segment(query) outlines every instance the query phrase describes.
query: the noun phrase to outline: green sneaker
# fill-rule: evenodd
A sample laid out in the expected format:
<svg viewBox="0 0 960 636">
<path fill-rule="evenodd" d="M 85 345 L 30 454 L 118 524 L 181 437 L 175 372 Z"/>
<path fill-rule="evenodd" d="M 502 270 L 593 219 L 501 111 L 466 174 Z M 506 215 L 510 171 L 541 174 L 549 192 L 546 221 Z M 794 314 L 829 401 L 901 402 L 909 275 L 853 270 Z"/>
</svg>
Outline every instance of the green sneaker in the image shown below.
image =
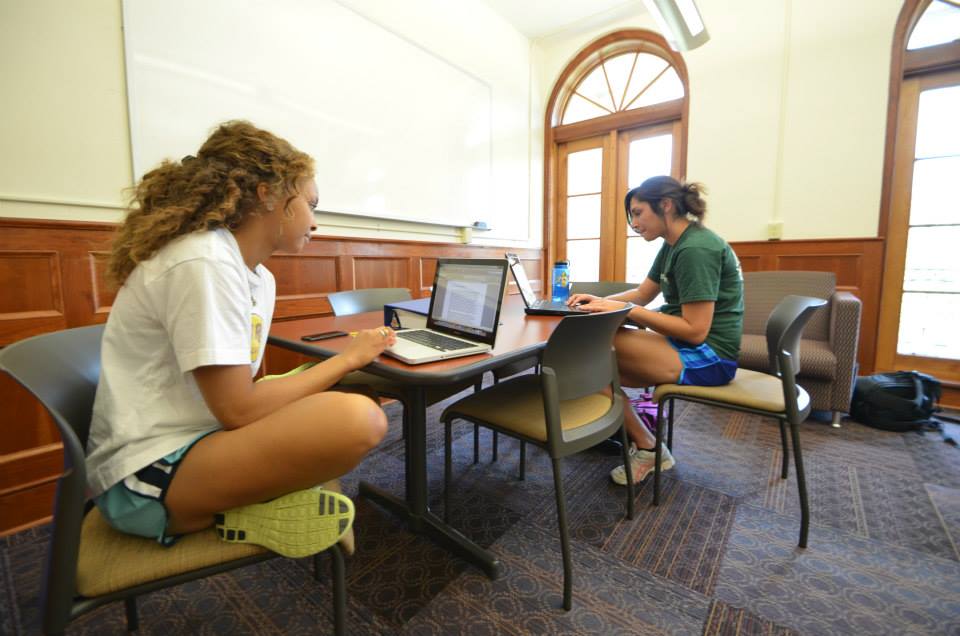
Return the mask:
<svg viewBox="0 0 960 636">
<path fill-rule="evenodd" d="M 290 493 L 266 502 L 243 506 L 215 515 L 216 530 L 220 539 L 228 542 L 253 543 L 285 556 L 295 558 L 313 555 L 334 545 L 351 527 L 355 513 L 353 502 L 346 495 L 316 487 Z"/>
</svg>

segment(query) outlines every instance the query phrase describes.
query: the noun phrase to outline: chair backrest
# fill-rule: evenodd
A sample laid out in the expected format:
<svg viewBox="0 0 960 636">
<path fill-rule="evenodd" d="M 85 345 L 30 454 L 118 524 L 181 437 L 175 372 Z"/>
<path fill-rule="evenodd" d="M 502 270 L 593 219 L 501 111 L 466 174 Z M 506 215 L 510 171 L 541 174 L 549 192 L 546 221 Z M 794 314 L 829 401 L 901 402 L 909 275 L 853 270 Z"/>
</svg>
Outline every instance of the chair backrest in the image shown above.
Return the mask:
<svg viewBox="0 0 960 636">
<path fill-rule="evenodd" d="M 64 473 L 58 478 L 50 549 L 47 556 L 41 604 L 45 632 L 60 632 L 67 622 L 75 593 L 76 567 L 81 528 L 86 500 L 85 448 L 91 420 L 94 399 L 100 372 L 100 350 L 104 327 L 98 325 L 40 335 L 10 345 L 0 351 L 0 370 L 5 371 L 39 400 L 52 417 L 60 432 L 64 448 Z"/>
<path fill-rule="evenodd" d="M 743 333 L 760 335 L 765 333 L 768 318 L 773 310 L 786 295 L 791 294 L 829 300 L 836 290 L 836 275 L 832 272 L 796 271 L 744 272 L 744 304 Z M 818 340 L 829 340 L 830 319 L 829 308 L 825 306 L 810 317 L 803 334 L 806 338 Z"/>
<path fill-rule="evenodd" d="M 797 405 L 795 376 L 799 372 L 800 362 L 799 352 L 801 336 L 807 323 L 818 310 L 826 305 L 827 301 L 819 298 L 790 295 L 783 298 L 770 314 L 766 328 L 766 335 L 772 373 L 780 377 L 783 383 L 785 403 L 788 412 L 796 416 Z"/>
<path fill-rule="evenodd" d="M 626 318 L 629 308 L 610 312 L 567 316 L 562 319 L 551 335 L 544 350 L 541 362 L 542 368 L 545 372 L 549 369 L 555 377 L 559 400 L 574 399 L 598 392 L 615 384 L 619 387 L 612 350 L 613 337 Z"/>
<path fill-rule="evenodd" d="M 335 316 L 341 316 L 381 310 L 385 304 L 412 299 L 408 288 L 367 288 L 333 293 L 327 296 Z"/>
<path fill-rule="evenodd" d="M 603 297 L 638 288 L 638 284 L 618 281 L 575 281 L 571 283 L 571 294 L 578 293 L 585 293 Z"/>
</svg>

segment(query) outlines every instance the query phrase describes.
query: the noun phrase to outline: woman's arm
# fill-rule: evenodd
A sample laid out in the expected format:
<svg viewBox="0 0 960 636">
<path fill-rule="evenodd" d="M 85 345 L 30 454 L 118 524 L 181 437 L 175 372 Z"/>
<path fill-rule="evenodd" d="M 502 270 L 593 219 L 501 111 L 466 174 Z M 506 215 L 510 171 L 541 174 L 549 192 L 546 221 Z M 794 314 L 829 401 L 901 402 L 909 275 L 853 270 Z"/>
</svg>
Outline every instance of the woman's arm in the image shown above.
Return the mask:
<svg viewBox="0 0 960 636">
<path fill-rule="evenodd" d="M 639 305 L 645 305 L 652 301 L 660 292 L 660 286 L 649 278 L 645 278 L 643 282 L 636 288 L 602 298 L 589 294 L 573 294 L 569 299 L 567 304 L 571 306 L 594 302 L 600 300 L 610 300 L 622 302 L 630 302 Z"/>
<path fill-rule="evenodd" d="M 395 334 L 386 327 L 360 331 L 345 351 L 316 365 L 301 373 L 264 382 L 255 383 L 250 376 L 250 365 L 227 365 L 205 366 L 194 369 L 193 373 L 205 401 L 213 414 L 225 429 L 236 429 L 256 421 L 285 406 L 307 396 L 328 389 L 350 372 L 363 367 L 395 341 Z"/>
<path fill-rule="evenodd" d="M 650 303 L 660 292 L 660 285 L 649 278 L 645 278 L 637 288 L 606 297 L 611 300 L 618 300 L 626 302 L 631 302 L 642 307 Z"/>
<path fill-rule="evenodd" d="M 628 315 L 629 319 L 640 326 L 648 328 L 662 335 L 672 337 L 696 345 L 704 342 L 712 324 L 715 301 L 698 301 L 682 304 L 682 316 L 675 316 L 637 306 L 633 307 Z M 610 297 L 593 300 L 578 307 L 584 310 L 594 312 L 613 311 L 623 308 L 625 301 Z"/>
<path fill-rule="evenodd" d="M 714 313 L 715 301 L 697 301 L 681 305 L 681 316 L 675 316 L 639 307 L 633 308 L 628 315 L 631 320 L 640 325 L 663 335 L 672 337 L 694 345 L 698 345 L 704 342 L 710 330 Z"/>
</svg>

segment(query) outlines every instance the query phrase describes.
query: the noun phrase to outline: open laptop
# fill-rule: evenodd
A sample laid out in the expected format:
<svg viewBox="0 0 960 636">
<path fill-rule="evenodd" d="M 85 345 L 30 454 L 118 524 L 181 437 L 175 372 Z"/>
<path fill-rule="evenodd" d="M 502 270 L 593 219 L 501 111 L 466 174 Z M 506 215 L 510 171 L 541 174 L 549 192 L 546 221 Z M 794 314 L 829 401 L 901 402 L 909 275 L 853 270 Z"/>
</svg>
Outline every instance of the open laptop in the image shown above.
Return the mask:
<svg viewBox="0 0 960 636">
<path fill-rule="evenodd" d="M 533 315 L 566 315 L 587 313 L 586 311 L 567 306 L 566 303 L 540 299 L 536 298 L 534 291 L 527 277 L 524 269 L 517 255 L 512 253 L 505 253 L 511 271 L 517 284 L 520 294 L 525 305 L 525 313 Z"/>
<path fill-rule="evenodd" d="M 495 341 L 506 280 L 507 261 L 500 259 L 438 259 L 426 328 L 397 331 L 397 342 L 383 352 L 409 364 L 419 364 L 491 351 Z"/>
</svg>

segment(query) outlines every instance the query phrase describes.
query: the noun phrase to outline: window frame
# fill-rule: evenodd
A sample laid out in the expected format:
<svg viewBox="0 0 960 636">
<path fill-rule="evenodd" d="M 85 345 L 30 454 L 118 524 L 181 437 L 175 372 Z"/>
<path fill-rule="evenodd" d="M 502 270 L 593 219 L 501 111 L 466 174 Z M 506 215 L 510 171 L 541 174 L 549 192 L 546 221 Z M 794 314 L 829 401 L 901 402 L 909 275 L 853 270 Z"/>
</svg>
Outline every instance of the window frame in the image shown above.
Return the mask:
<svg viewBox="0 0 960 636">
<path fill-rule="evenodd" d="M 933 0 L 906 0 L 899 15 L 893 41 L 883 179 L 878 227 L 878 236 L 884 239 L 884 267 L 882 278 L 880 310 L 874 368 L 879 371 L 907 368 L 916 369 L 936 375 L 948 389 L 960 390 L 960 361 L 900 354 L 897 349 L 909 226 L 919 95 L 923 90 L 960 82 L 960 40 L 914 50 L 907 50 L 907 44 L 914 28 Z"/>
<path fill-rule="evenodd" d="M 592 42 L 578 52 L 559 75 L 548 101 L 544 121 L 544 241 L 545 251 L 543 279 L 548 280 L 547 271 L 556 259 L 560 228 L 559 215 L 562 203 L 558 195 L 563 161 L 559 145 L 584 139 L 605 136 L 605 159 L 608 146 L 611 153 L 619 135 L 643 127 L 658 125 L 673 125 L 676 132 L 673 162 L 679 176 L 685 176 L 690 93 L 688 72 L 682 57 L 672 49 L 661 35 L 645 29 L 630 29 L 613 32 Z M 683 98 L 614 113 L 565 125 L 559 123 L 567 103 L 582 79 L 604 60 L 629 51 L 653 54 L 664 59 L 676 72 L 684 88 Z M 620 267 L 613 266 L 615 256 L 611 254 L 601 266 L 601 276 L 619 274 Z M 619 175 L 613 174 L 608 177 L 621 187 Z"/>
</svg>

